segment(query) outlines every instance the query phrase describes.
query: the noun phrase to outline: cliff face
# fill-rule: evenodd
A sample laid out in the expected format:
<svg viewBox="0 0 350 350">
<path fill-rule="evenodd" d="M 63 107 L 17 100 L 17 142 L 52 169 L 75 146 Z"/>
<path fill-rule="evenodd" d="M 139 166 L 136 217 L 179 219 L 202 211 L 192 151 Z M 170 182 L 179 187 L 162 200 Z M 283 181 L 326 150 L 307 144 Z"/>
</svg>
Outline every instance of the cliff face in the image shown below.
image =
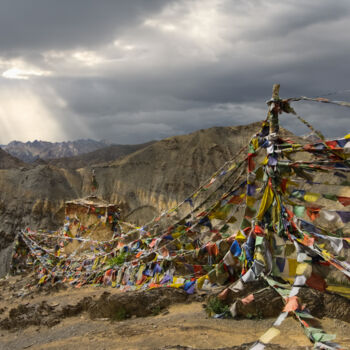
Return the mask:
<svg viewBox="0 0 350 350">
<path fill-rule="evenodd" d="M 260 122 L 249 125 L 237 127 L 217 127 L 198 131 L 188 135 L 172 137 L 147 145 L 133 153 L 108 163 L 104 156 L 93 155 L 88 163 L 86 159 L 82 162 L 89 165 L 79 169 L 73 169 L 70 165 L 74 161 L 59 161 L 55 164 L 26 164 L 0 150 L 0 165 L 3 164 L 0 170 L 0 249 L 7 247 L 13 240 L 17 231 L 28 226 L 33 229 L 44 228 L 56 228 L 61 225 L 64 215 L 63 207 L 66 200 L 89 195 L 91 191 L 91 168 L 94 168 L 99 186 L 97 195 L 111 202 L 122 204 L 123 216 L 132 222 L 145 222 L 166 208 L 170 208 L 185 198 L 226 161 L 231 159 L 239 149 L 247 144 L 250 138 L 260 127 Z"/>
<path fill-rule="evenodd" d="M 35 228 L 47 227 L 50 228 L 56 227 L 63 218 L 63 213 L 64 201 L 70 198 L 74 198 L 80 196 L 81 180 L 75 173 L 45 165 L 37 165 L 39 166 L 26 168 L 25 167 L 0 170 L 0 249 L 6 247 L 13 239 L 17 231 L 28 226 Z"/>
</svg>

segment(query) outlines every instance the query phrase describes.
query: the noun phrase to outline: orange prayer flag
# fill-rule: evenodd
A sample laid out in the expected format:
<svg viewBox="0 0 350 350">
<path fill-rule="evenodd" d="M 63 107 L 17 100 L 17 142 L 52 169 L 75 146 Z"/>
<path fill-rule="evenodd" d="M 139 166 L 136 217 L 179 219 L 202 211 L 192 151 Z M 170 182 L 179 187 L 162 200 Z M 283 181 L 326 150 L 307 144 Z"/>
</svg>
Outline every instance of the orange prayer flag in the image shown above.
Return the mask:
<svg viewBox="0 0 350 350">
<path fill-rule="evenodd" d="M 244 305 L 251 303 L 253 300 L 254 302 L 254 294 L 249 294 L 248 296 L 241 300 Z"/>
<path fill-rule="evenodd" d="M 226 300 L 227 296 L 228 296 L 229 290 L 227 287 L 226 289 L 224 289 L 218 296 L 217 295 L 218 299 L 222 300 Z"/>
<path fill-rule="evenodd" d="M 308 207 L 306 210 L 307 214 L 313 222 L 319 215 L 319 211 L 320 213 L 321 208 L 317 207 Z"/>
<path fill-rule="evenodd" d="M 283 312 L 292 312 L 296 311 L 299 307 L 299 301 L 297 296 L 292 296 L 294 297 L 289 297 L 287 298 L 287 302 L 283 310 Z"/>
<path fill-rule="evenodd" d="M 141 251 L 137 253 L 135 257 L 138 258 L 145 252 Z"/>
<path fill-rule="evenodd" d="M 314 238 L 309 236 L 305 234 L 304 233 L 303 241 L 302 239 L 302 244 L 308 246 L 313 246 L 315 240 Z"/>
</svg>

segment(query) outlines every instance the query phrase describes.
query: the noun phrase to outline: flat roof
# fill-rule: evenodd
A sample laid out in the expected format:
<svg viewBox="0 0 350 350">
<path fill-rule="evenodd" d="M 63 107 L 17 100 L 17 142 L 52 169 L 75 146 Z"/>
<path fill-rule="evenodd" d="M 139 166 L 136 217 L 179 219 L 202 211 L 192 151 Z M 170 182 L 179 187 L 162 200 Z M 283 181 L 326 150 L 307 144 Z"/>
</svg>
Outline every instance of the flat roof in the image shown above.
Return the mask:
<svg viewBox="0 0 350 350">
<path fill-rule="evenodd" d="M 72 204 L 86 206 L 105 207 L 118 207 L 118 205 L 116 204 L 112 204 L 102 199 L 97 197 L 97 196 L 92 195 L 84 198 L 82 198 L 76 199 L 68 201 L 65 202 L 66 206 L 68 204 Z"/>
</svg>

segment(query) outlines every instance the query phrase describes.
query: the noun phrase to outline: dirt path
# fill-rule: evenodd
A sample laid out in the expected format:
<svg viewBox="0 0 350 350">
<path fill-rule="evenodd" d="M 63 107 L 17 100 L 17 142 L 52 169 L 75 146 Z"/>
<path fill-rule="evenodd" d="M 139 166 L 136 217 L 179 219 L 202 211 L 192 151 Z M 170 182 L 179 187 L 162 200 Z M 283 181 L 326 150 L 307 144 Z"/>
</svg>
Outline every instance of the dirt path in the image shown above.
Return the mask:
<svg viewBox="0 0 350 350">
<path fill-rule="evenodd" d="M 36 350 L 52 349 L 66 350 L 70 349 L 79 350 L 85 349 L 108 350 L 112 349 L 131 350 L 137 349 L 150 350 L 166 349 L 170 350 L 195 349 L 249 349 L 245 347 L 233 348 L 242 344 L 255 342 L 273 323 L 275 319 L 255 320 L 246 320 L 218 319 L 208 318 L 203 308 L 203 303 L 192 298 L 183 303 L 181 294 L 174 294 L 177 299 L 176 304 L 158 310 L 159 314 L 155 316 L 143 317 L 133 317 L 120 321 L 112 321 L 108 318 L 100 318 L 92 319 L 95 315 L 91 312 L 99 312 L 96 306 L 102 309 L 109 306 L 113 309 L 113 301 L 123 294 L 112 288 L 95 288 L 90 286 L 79 290 L 70 288 L 46 295 L 37 293 L 21 298 L 15 297 L 16 289 L 3 287 L 0 299 L 1 320 L 8 318 L 20 309 L 18 323 L 13 323 L 14 327 L 7 329 L 0 329 L 0 349 L 13 350 L 25 349 Z M 281 334 L 272 341 L 285 349 L 311 349 L 312 345 L 305 336 L 299 324 L 290 317 L 281 325 Z M 350 323 L 329 319 L 323 319 L 322 323 L 328 333 L 336 333 L 338 342 L 346 349 L 350 343 Z M 31 317 L 25 313 L 33 312 L 40 317 L 54 320 L 62 315 L 61 319 L 47 325 L 40 323 L 36 325 L 23 323 L 21 317 Z M 144 299 L 145 305 L 140 304 L 140 296 L 134 299 L 137 303 L 137 308 L 148 308 L 150 300 L 147 295 Z M 88 309 L 79 308 L 88 298 L 90 305 Z M 61 310 L 76 310 L 69 314 Z M 159 294 L 159 299 L 164 298 L 164 294 Z M 51 306 L 42 308 L 42 304 Z M 102 315 L 108 311 L 103 309 Z M 23 305 L 18 309 L 19 304 Z"/>
<path fill-rule="evenodd" d="M 34 350 L 53 349 L 61 350 L 70 349 L 94 349 L 98 350 L 117 349 L 133 350 L 139 349 L 150 350 L 179 345 L 202 349 L 213 349 L 229 347 L 246 343 L 253 342 L 271 326 L 274 320 L 220 320 L 207 318 L 201 303 L 196 303 L 175 305 L 170 308 L 168 313 L 146 318 L 136 318 L 118 322 L 112 322 L 108 320 L 90 320 L 87 314 L 76 317 L 64 319 L 61 323 L 50 328 L 44 327 L 30 327 L 24 330 L 14 332 L 0 331 L 0 348 L 9 350 L 30 349 Z M 278 344 L 287 349 L 292 349 L 300 346 L 311 349 L 312 345 L 306 338 L 297 323 L 289 317 L 283 324 L 281 335 L 274 339 L 274 343 Z M 333 320 L 325 320 L 328 330 L 336 332 L 343 346 L 350 344 L 350 324 Z"/>
</svg>

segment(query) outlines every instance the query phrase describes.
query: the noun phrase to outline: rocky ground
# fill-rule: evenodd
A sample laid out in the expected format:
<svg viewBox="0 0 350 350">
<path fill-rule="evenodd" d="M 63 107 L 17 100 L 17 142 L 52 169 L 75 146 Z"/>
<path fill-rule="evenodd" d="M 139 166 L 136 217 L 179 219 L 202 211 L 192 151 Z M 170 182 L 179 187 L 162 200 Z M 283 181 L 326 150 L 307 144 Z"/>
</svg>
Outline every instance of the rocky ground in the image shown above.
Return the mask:
<svg viewBox="0 0 350 350">
<path fill-rule="evenodd" d="M 35 288 L 30 292 L 24 292 L 23 286 L 28 282 L 27 278 L 16 276 L 0 282 L 1 293 L 0 302 L 0 349 L 16 350 L 21 349 L 123 349 L 127 350 L 136 349 L 179 349 L 248 349 L 273 323 L 275 319 L 245 319 L 237 320 L 208 318 L 204 308 L 207 295 L 188 295 L 181 290 L 167 288 L 125 293 L 109 287 L 95 287 L 89 286 L 78 289 L 64 286 L 39 290 Z M 275 339 L 269 349 L 311 349 L 312 345 L 305 336 L 298 323 L 290 316 L 281 327 L 281 334 Z M 338 342 L 346 349 L 350 343 L 350 323 L 324 317 L 320 322 L 329 333 L 336 333 Z"/>
</svg>

